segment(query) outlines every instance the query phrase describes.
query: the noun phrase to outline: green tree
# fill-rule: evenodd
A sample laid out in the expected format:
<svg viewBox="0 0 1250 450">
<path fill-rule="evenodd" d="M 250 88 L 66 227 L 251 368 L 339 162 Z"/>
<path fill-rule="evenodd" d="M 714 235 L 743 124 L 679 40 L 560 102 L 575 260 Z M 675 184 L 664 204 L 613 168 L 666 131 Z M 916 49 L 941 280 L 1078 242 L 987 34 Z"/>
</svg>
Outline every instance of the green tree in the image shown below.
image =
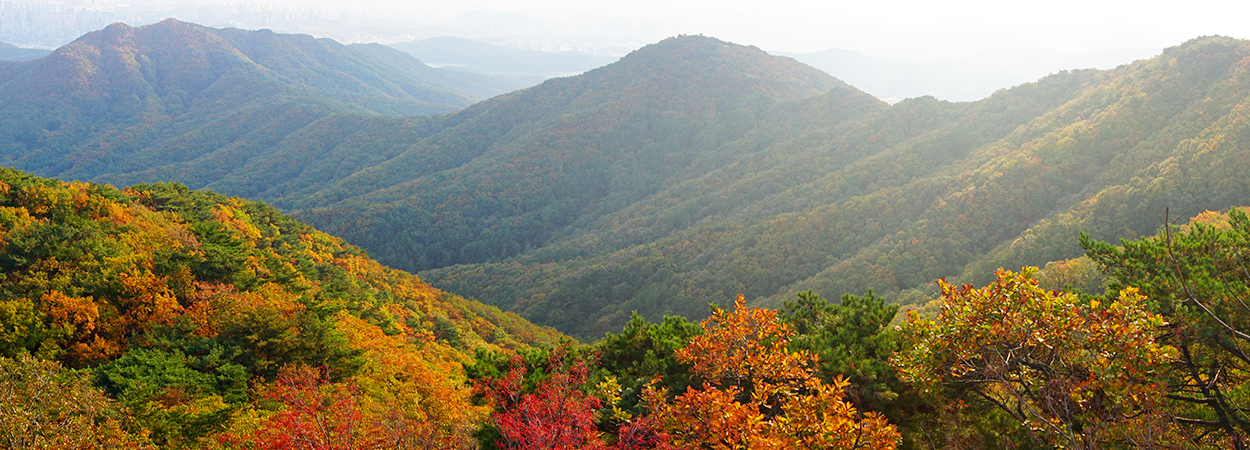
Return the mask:
<svg viewBox="0 0 1250 450">
<path fill-rule="evenodd" d="M 810 291 L 799 292 L 794 299 L 785 302 L 780 318 L 795 330 L 796 335 L 790 344 L 790 349 L 810 351 L 819 357 L 818 374 L 828 383 L 838 376 L 845 377 L 850 384 L 847 397 L 861 409 L 885 412 L 894 420 L 898 416 L 887 413 L 888 406 L 898 395 L 901 385 L 888 361 L 889 356 L 898 348 L 896 331 L 888 327 L 898 311 L 898 305 L 889 305 L 870 290 L 862 297 L 848 294 L 843 295 L 839 304 L 828 303 L 817 294 Z"/>
<path fill-rule="evenodd" d="M 189 357 L 178 350 L 169 351 L 147 348 L 133 348 L 120 358 L 96 369 L 98 383 L 133 412 L 137 420 L 151 430 L 154 442 L 162 446 L 186 447 L 213 432 L 223 429 L 234 407 L 247 399 L 247 371 L 241 366 L 224 361 L 220 352 L 200 358 Z"/>
<path fill-rule="evenodd" d="M 1244 211 L 1235 209 L 1224 215 L 1203 215 L 1184 227 L 1168 225 L 1157 236 L 1123 241 L 1119 247 L 1082 236 L 1081 242 L 1089 257 L 1100 263 L 1111 276 L 1109 292 L 1132 287 L 1151 299 L 1145 305 L 1170 323 L 1162 331 L 1159 341 L 1178 348 L 1178 356 L 1167 373 L 1169 409 L 1179 423 L 1187 425 L 1195 440 L 1217 446 L 1250 447 L 1250 396 L 1246 390 L 1250 375 L 1250 277 L 1246 260 L 1250 255 L 1250 219 Z"/>
<path fill-rule="evenodd" d="M 692 383 L 689 365 L 679 362 L 675 356 L 676 352 L 690 343 L 690 339 L 704 332 L 699 325 L 679 316 L 666 316 L 661 323 L 652 323 L 635 313 L 619 334 L 609 334 L 593 346 L 594 351 L 599 355 L 600 369 L 616 379 L 620 386 L 621 408 L 634 416 L 643 413 L 640 396 L 644 387 L 658 376 L 662 386 L 676 392 L 683 392 Z"/>
</svg>

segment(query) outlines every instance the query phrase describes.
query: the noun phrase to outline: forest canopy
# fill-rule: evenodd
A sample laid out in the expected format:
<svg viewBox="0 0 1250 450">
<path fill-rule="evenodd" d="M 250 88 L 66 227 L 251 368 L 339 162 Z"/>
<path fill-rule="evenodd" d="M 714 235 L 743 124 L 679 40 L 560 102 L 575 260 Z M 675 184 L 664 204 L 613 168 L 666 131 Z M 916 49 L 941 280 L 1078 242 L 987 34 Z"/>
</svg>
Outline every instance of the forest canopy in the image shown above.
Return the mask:
<svg viewBox="0 0 1250 450">
<path fill-rule="evenodd" d="M 106 185 L 48 180 L 6 168 L 0 172 L 0 295 L 0 380 L 8 407 L 0 412 L 0 438 L 12 448 L 93 448 L 102 444 L 142 448 L 658 448 L 953 448 L 1013 446 L 1036 448 L 1243 448 L 1248 435 L 1243 403 L 1249 274 L 1240 255 L 1250 250 L 1250 217 L 1243 210 L 1201 214 L 1183 226 L 1165 226 L 1159 234 L 1114 245 L 1083 238 L 1087 262 L 1063 261 L 1043 269 L 1001 270 L 985 286 L 939 282 L 940 299 L 896 322 L 899 309 L 871 291 L 830 302 L 811 292 L 798 293 L 778 310 L 752 307 L 740 296 L 731 309 L 715 307 L 701 323 L 672 315 L 657 323 L 635 315 L 623 329 L 587 346 L 507 313 L 433 289 L 411 274 L 384 268 L 359 250 L 261 204 L 170 184 L 137 185 L 121 190 Z M 1099 293 L 1043 288 L 1042 281 L 1085 279 L 1090 268 L 1105 272 Z"/>
</svg>

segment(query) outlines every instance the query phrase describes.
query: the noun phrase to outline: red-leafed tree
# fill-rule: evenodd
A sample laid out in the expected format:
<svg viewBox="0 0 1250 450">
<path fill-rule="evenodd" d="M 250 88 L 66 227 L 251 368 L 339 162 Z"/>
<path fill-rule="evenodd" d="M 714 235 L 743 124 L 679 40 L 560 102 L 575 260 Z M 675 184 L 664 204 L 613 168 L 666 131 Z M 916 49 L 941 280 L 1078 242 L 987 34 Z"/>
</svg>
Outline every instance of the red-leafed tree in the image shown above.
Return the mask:
<svg viewBox="0 0 1250 450">
<path fill-rule="evenodd" d="M 522 450 L 537 449 L 605 449 L 609 448 L 599 438 L 595 422 L 595 412 L 600 406 L 600 400 L 578 389 L 587 381 L 588 369 L 584 362 L 568 363 L 567 351 L 562 348 L 552 352 L 547 362 L 547 378 L 538 384 L 532 393 L 523 392 L 524 379 L 528 370 L 519 355 L 513 357 L 511 369 L 501 377 L 485 380 L 478 385 L 478 390 L 493 402 L 496 410 L 490 419 L 502 436 L 497 445 L 501 448 Z"/>
<path fill-rule="evenodd" d="M 331 383 L 325 371 L 303 366 L 283 368 L 273 389 L 265 396 L 268 400 L 281 402 L 283 408 L 266 420 L 254 432 L 244 435 L 227 434 L 221 437 L 221 443 L 230 448 L 244 448 L 260 450 L 352 450 L 374 448 L 378 434 L 368 429 L 370 425 L 358 404 L 355 387 L 349 384 Z"/>
</svg>

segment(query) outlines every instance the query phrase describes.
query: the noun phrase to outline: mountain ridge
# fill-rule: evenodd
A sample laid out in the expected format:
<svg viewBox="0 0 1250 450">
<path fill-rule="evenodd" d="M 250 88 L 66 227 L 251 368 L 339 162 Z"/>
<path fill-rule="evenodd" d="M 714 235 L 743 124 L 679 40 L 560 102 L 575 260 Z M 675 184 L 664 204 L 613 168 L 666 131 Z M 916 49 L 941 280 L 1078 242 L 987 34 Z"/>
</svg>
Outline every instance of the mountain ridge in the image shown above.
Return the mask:
<svg viewBox="0 0 1250 450">
<path fill-rule="evenodd" d="M 682 176 L 676 170 L 706 170 L 696 161 L 708 157 L 718 141 L 732 138 L 689 124 L 694 121 L 732 133 L 726 121 L 745 122 L 762 113 L 779 98 L 798 99 L 832 89 L 854 90 L 824 74 L 786 59 L 770 57 L 761 51 L 700 37 L 670 39 L 644 48 L 614 63 L 573 78 L 549 80 L 541 85 L 472 107 L 455 116 L 468 116 L 497 108 L 510 111 L 513 105 L 524 105 L 525 111 L 503 113 L 498 120 L 487 120 L 492 128 L 512 120 L 517 124 L 499 134 L 503 141 L 484 141 L 483 153 L 454 170 L 466 175 L 509 164 L 522 172 L 545 173 L 547 186 L 491 187 L 474 202 L 497 202 L 498 206 L 478 206 L 488 217 L 494 210 L 535 201 L 529 193 L 548 192 L 574 202 L 563 206 L 612 204 L 614 200 L 597 201 L 607 195 L 630 198 L 655 189 L 655 185 L 611 187 L 611 179 L 649 177 L 659 183 Z M 403 168 L 381 176 L 387 165 L 417 167 L 402 156 L 352 176 L 382 186 L 370 192 L 351 191 L 363 196 L 354 201 L 345 196 L 325 198 L 326 203 L 342 202 L 347 209 L 328 207 L 298 214 L 305 218 L 351 214 L 360 202 L 388 209 L 392 222 L 417 220 L 403 215 L 414 195 L 440 189 L 427 185 L 443 178 L 386 186 L 386 182 Z M 487 181 L 479 176 L 469 183 L 457 174 L 461 186 L 443 194 L 429 193 L 429 202 L 443 202 L 445 198 L 462 196 L 467 184 Z M 690 133 L 680 140 L 656 142 L 653 135 L 669 136 L 683 126 Z M 778 67 L 793 71 L 792 79 L 760 76 Z M 613 173 L 610 167 L 623 161 L 636 171 L 632 174 Z M 332 228 L 337 232 L 363 235 L 359 221 L 350 228 Z M 513 236 L 542 236 L 550 232 L 535 230 L 508 232 Z M 524 218 L 539 211 L 522 209 L 516 219 L 524 223 L 538 223 Z M 512 219 L 496 218 L 489 226 L 508 227 Z M 732 68 L 750 67 L 753 75 L 732 72 Z M 551 130 L 575 130 L 561 138 Z M 687 71 L 712 73 L 689 77 Z M 427 154 L 416 146 L 409 154 Z M 876 102 L 862 95 L 855 101 Z M 549 112 L 558 110 L 570 111 L 556 116 Z M 670 164 L 656 166 L 667 156 Z M 514 246 L 537 245 L 536 240 Z M 561 188 L 561 179 L 573 184 Z M 560 173 L 571 170 L 572 174 L 563 178 Z M 540 116 L 539 122 L 525 119 Z M 343 185 L 354 183 L 351 177 Z"/>
<path fill-rule="evenodd" d="M 42 59 L 13 65 L 0 86 L 0 161 L 48 175 L 83 179 L 134 171 L 153 172 L 146 180 L 165 179 L 189 173 L 214 173 L 227 170 L 322 118 L 333 114 L 428 114 L 452 111 L 468 105 L 471 97 L 454 87 L 440 87 L 420 78 L 427 75 L 443 81 L 466 80 L 460 85 L 485 78 L 437 71 L 398 51 L 378 46 L 353 47 L 297 35 L 281 35 L 266 31 L 217 30 L 172 20 L 136 29 L 119 23 L 85 36 Z"/>
<path fill-rule="evenodd" d="M 756 304 L 775 306 L 795 292 L 812 288 L 828 299 L 873 289 L 901 304 L 920 305 L 932 298 L 932 279 L 981 283 L 995 268 L 1039 265 L 1076 256 L 1076 233 L 1084 229 L 1102 241 L 1152 234 L 1160 211 L 1171 205 L 1179 217 L 1228 208 L 1250 193 L 1235 171 L 1247 166 L 1244 109 L 1250 86 L 1240 64 L 1250 58 L 1250 43 L 1221 37 L 1193 39 L 1158 56 L 1114 69 L 1066 71 L 998 92 L 981 101 L 951 103 L 924 96 L 890 105 L 816 69 L 748 47 L 699 36 L 679 36 L 643 48 L 607 66 L 489 99 L 451 114 L 411 119 L 333 108 L 329 100 L 257 107 L 256 111 L 221 110 L 221 124 L 263 119 L 287 130 L 272 137 L 229 134 L 240 125 L 204 126 L 144 151 L 152 159 L 179 154 L 177 163 L 101 174 L 93 180 L 126 184 L 180 176 L 190 186 L 262 199 L 363 248 L 388 265 L 415 271 L 441 289 L 471 297 L 588 340 L 620 328 L 634 310 L 652 320 L 669 313 L 702 318 L 709 302 L 727 302 L 741 293 Z"/>
<path fill-rule="evenodd" d="M 983 101 L 952 104 L 921 97 L 885 108 L 877 124 L 854 122 L 868 133 L 855 143 L 844 131 L 817 129 L 813 136 L 832 137 L 833 155 L 865 145 L 873 149 L 842 169 L 817 161 L 819 145 L 779 145 L 765 152 L 774 155 L 789 147 L 799 151 L 793 164 L 743 166 L 718 174 L 714 190 L 653 197 L 632 210 L 650 212 L 630 221 L 605 222 L 604 231 L 558 242 L 507 261 L 422 271 L 434 284 L 479 298 L 505 298 L 538 322 L 551 323 L 585 337 L 612 330 L 634 310 L 652 314 L 701 315 L 699 304 L 742 294 L 772 307 L 797 290 L 814 289 L 827 298 L 874 288 L 902 303 L 924 303 L 931 295 L 929 281 L 943 276 L 978 283 L 996 268 L 1046 263 L 1080 255 L 1076 234 L 1083 229 L 1106 241 L 1151 234 L 1168 202 L 1180 217 L 1231 207 L 1250 191 L 1231 174 L 1246 161 L 1235 152 L 1215 157 L 1225 167 L 1209 169 L 1220 186 L 1199 184 L 1192 174 L 1178 179 L 1187 159 L 1169 159 L 1166 152 L 1191 153 L 1197 137 L 1214 121 L 1227 132 L 1219 138 L 1239 149 L 1240 109 L 1233 106 L 1249 96 L 1236 63 L 1250 53 L 1248 43 L 1219 37 L 1192 40 L 1156 58 L 1108 71 L 1087 70 L 1060 74 L 1000 92 Z M 1133 199 L 1131 209 L 1100 220 L 1092 209 L 1106 215 L 1109 199 Z M 650 230 L 652 236 L 603 247 L 601 241 L 629 236 L 635 230 Z M 1157 187 L 1179 182 L 1194 186 L 1185 193 L 1170 193 Z M 874 146 L 891 126 L 903 135 Z M 731 212 L 745 198 L 758 213 Z M 1169 173 L 1150 168 L 1153 161 L 1171 161 Z M 930 123 L 930 129 L 896 129 L 908 123 Z M 803 180 L 790 187 L 766 180 Z M 631 287 L 627 292 L 613 291 L 612 285 Z M 669 219 L 685 225 L 662 227 Z"/>
</svg>

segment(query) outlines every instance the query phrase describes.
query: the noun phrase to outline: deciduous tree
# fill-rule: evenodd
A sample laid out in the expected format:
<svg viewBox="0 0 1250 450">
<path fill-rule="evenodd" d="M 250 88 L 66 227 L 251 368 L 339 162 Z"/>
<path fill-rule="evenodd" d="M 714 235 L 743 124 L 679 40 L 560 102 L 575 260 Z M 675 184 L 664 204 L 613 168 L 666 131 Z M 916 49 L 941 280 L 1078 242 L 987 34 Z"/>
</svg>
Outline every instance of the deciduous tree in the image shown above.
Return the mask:
<svg viewBox="0 0 1250 450">
<path fill-rule="evenodd" d="M 532 392 L 524 392 L 523 387 L 525 376 L 528 370 L 519 355 L 513 355 L 511 369 L 501 377 L 488 379 L 479 383 L 478 389 L 495 404 L 496 412 L 491 415 L 491 421 L 501 434 L 501 439 L 496 444 L 499 448 L 522 450 L 555 449 L 608 449 L 607 445 L 599 438 L 594 415 L 600 404 L 599 399 L 586 394 L 580 388 L 587 380 L 588 368 L 583 361 L 568 362 L 567 348 L 561 347 L 552 352 L 548 360 L 546 370 L 547 378 L 539 383 Z"/>
<path fill-rule="evenodd" d="M 1163 318 L 1142 308 L 1146 299 L 1134 289 L 1123 289 L 1115 299 L 1082 301 L 1074 294 L 1043 290 L 1031 276 L 1037 269 L 1028 267 L 1020 273 L 999 270 L 996 281 L 983 288 L 939 282 L 942 292 L 943 309 L 935 320 L 923 320 L 913 315 L 903 328 L 904 350 L 893 360 L 906 380 L 932 390 L 953 385 L 996 407 L 1038 433 L 1044 441 L 1068 448 L 1095 448 L 1124 444 L 1159 446 L 1177 439 L 1166 417 L 1159 413 L 1158 404 L 1166 388 L 1159 374 L 1176 350 L 1155 341 L 1154 336 L 1165 323 Z M 950 401 L 963 403 L 962 397 Z"/>
<path fill-rule="evenodd" d="M 747 307 L 740 295 L 732 312 L 718 308 L 702 324 L 705 332 L 677 353 L 678 361 L 691 365 L 693 374 L 703 382 L 700 388 L 691 387 L 671 400 L 665 389 L 650 387 L 644 394 L 653 417 L 678 448 L 755 449 L 810 448 L 854 448 L 893 449 L 898 445 L 899 433 L 881 414 L 871 412 L 862 414 L 845 399 L 846 382 L 839 378 L 828 385 L 815 376 L 816 356 L 806 351 L 792 352 L 786 348 L 794 332 L 778 320 L 776 311 Z"/>
<path fill-rule="evenodd" d="M 1184 228 L 1169 224 L 1157 236 L 1125 241 L 1119 246 L 1094 241 L 1082 235 L 1082 244 L 1089 256 L 1103 266 L 1112 278 L 1111 289 L 1137 288 L 1150 299 L 1144 306 L 1163 316 L 1170 324 L 1162 330 L 1160 341 L 1178 348 L 1178 355 L 1166 372 L 1168 409 L 1200 443 L 1242 449 L 1250 447 L 1250 400 L 1244 392 L 1250 377 L 1250 274 L 1247 263 L 1250 252 L 1250 220 L 1245 211 L 1235 209 L 1226 214 L 1203 213 Z"/>
<path fill-rule="evenodd" d="M 153 448 L 146 431 L 135 426 L 124 409 L 90 384 L 83 374 L 65 369 L 58 364 L 29 357 L 14 359 L 0 357 L 0 448 L 11 449 L 86 450 L 109 449 L 139 450 Z"/>
</svg>

